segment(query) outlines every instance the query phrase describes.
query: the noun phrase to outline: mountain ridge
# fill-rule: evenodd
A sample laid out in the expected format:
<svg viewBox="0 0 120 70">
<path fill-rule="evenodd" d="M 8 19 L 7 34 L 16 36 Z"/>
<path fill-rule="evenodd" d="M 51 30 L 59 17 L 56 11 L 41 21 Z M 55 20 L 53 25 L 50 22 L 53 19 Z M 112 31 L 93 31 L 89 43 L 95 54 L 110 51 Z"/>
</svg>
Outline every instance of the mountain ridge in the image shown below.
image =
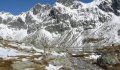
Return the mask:
<svg viewBox="0 0 120 70">
<path fill-rule="evenodd" d="M 48 40 L 53 44 L 58 45 L 62 47 L 86 47 L 90 49 L 91 49 L 96 46 L 99 45 L 100 47 L 105 45 L 109 45 L 113 43 L 119 43 L 119 34 L 118 36 L 119 27 L 118 29 L 119 23 L 118 23 L 120 16 L 119 18 L 119 4 L 118 0 L 114 3 L 110 0 L 94 0 L 93 2 L 85 4 L 77 0 L 71 0 L 69 5 L 67 2 L 69 0 L 67 0 L 63 3 L 62 4 L 63 0 L 57 0 L 57 1 L 53 7 L 49 5 L 36 4 L 33 8 L 28 11 L 21 14 L 17 16 L 10 15 L 6 13 L 1 13 L 0 18 L 0 22 L 6 26 L 8 27 L 3 29 L 7 29 L 7 28 L 14 31 L 16 28 L 18 31 L 20 30 L 24 30 L 22 33 L 22 31 L 18 32 L 19 34 L 17 35 L 13 38 L 16 39 L 18 38 L 16 37 L 20 34 L 26 35 L 19 41 L 30 43 L 30 41 L 34 41 L 37 43 L 32 45 L 34 45 L 39 48 L 40 48 L 39 43 L 41 39 L 39 39 L 45 36 L 45 37 L 49 38 L 48 33 L 50 36 L 51 40 Z M 12 35 L 13 34 L 14 36 L 14 32 L 11 34 L 8 31 L 4 36 L 5 38 L 9 37 L 13 37 Z M 112 6 L 112 4 L 116 4 L 116 5 L 118 8 L 114 9 L 118 12 L 116 13 L 114 10 Z M 44 30 L 45 30 L 43 35 L 41 37 L 41 29 Z M 0 32 L 4 34 L 4 32 L 1 28 Z M 115 31 L 115 32 L 113 35 L 112 33 Z M 92 39 L 93 40 L 88 40 L 88 39 Z"/>
</svg>

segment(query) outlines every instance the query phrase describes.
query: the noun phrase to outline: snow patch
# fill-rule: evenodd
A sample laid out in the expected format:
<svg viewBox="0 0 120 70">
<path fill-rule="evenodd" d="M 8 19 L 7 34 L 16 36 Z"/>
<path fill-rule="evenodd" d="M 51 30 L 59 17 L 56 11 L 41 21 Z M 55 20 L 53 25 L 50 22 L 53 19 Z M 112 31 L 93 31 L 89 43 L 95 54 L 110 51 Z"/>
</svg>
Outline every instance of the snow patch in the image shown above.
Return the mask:
<svg viewBox="0 0 120 70">
<path fill-rule="evenodd" d="M 45 68 L 48 70 L 58 70 L 63 66 L 54 66 L 50 64 L 48 67 Z"/>
<path fill-rule="evenodd" d="M 0 47 L 0 57 L 6 58 L 10 56 L 25 55 L 29 55 L 30 54 L 26 54 L 13 49 L 9 48 L 4 48 Z"/>
<path fill-rule="evenodd" d="M 97 60 L 101 55 L 91 54 L 93 55 L 91 55 L 88 57 L 85 58 Z"/>
<path fill-rule="evenodd" d="M 50 53 L 54 56 L 65 56 L 67 54 L 65 53 L 58 53 L 54 51 Z"/>
</svg>

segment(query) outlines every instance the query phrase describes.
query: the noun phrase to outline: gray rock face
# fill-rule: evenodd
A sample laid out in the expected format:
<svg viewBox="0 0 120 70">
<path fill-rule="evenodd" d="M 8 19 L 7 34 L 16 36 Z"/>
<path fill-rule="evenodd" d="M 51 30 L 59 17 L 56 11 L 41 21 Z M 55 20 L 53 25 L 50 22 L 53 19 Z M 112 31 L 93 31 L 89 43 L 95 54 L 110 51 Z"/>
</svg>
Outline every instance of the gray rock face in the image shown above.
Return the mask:
<svg viewBox="0 0 120 70">
<path fill-rule="evenodd" d="M 120 10 L 120 0 L 113 0 L 113 2 L 112 6 L 114 10 L 114 13 L 119 16 L 120 14 L 120 12 L 117 10 Z"/>
<path fill-rule="evenodd" d="M 48 10 L 52 7 L 49 5 L 42 6 L 41 4 L 36 4 L 33 8 L 33 14 L 36 15 L 42 11 L 42 12 L 46 10 Z"/>
<path fill-rule="evenodd" d="M 13 20 L 12 17 L 11 19 L 9 16 L 7 20 L 2 20 L 2 22 L 3 24 L 7 24 Z"/>
<path fill-rule="evenodd" d="M 3 39 L 0 35 L 0 40 L 4 40 Z"/>
<path fill-rule="evenodd" d="M 111 2 L 107 1 L 103 1 L 98 7 L 104 11 L 108 12 L 112 12 L 117 15 L 119 16 L 120 14 L 120 12 L 117 11 L 120 10 L 120 0 L 111 0 Z"/>
<path fill-rule="evenodd" d="M 61 3 L 66 6 L 69 6 L 73 4 L 75 2 L 73 1 L 78 1 L 80 0 L 57 0 L 57 2 Z"/>
<path fill-rule="evenodd" d="M 2 23 L 2 18 L 0 16 L 0 23 Z"/>
<path fill-rule="evenodd" d="M 18 19 L 14 21 L 9 23 L 9 27 L 11 27 L 21 29 L 21 28 L 26 29 L 26 27 L 25 22 L 20 18 L 16 18 Z"/>
<path fill-rule="evenodd" d="M 38 4 L 34 6 L 33 9 L 33 14 L 35 15 L 39 13 L 42 7 L 40 4 Z"/>
<path fill-rule="evenodd" d="M 26 28 L 28 28 L 27 32 L 28 34 L 32 33 L 37 30 L 39 29 L 40 25 L 38 24 L 30 24 L 32 25 L 28 25 L 28 27 Z"/>
<path fill-rule="evenodd" d="M 106 1 L 102 2 L 99 6 L 99 8 L 107 12 L 113 12 L 114 11 L 112 7 L 112 3 L 111 5 L 108 1 Z"/>
<path fill-rule="evenodd" d="M 56 31 L 60 33 L 64 32 L 65 31 L 70 29 L 70 28 L 66 26 L 65 28 L 63 24 L 56 24 L 58 25 L 50 26 L 46 27 L 45 29 L 50 32 L 56 32 Z"/>
<path fill-rule="evenodd" d="M 55 32 L 55 31 L 58 31 L 60 33 L 70 29 L 69 27 L 69 23 L 68 22 L 66 22 L 66 20 L 70 20 L 70 16 L 68 14 L 63 14 L 59 12 L 59 10 L 57 10 L 57 9 L 53 8 L 51 10 L 49 14 L 50 17 L 53 19 L 55 19 L 57 21 L 53 22 L 54 25 L 47 26 L 45 29 L 51 32 Z M 60 22 L 62 22 L 60 23 Z M 61 24 L 62 23 L 62 24 Z M 68 24 L 67 23 L 68 23 Z"/>
<path fill-rule="evenodd" d="M 58 16 L 60 13 L 57 9 L 53 8 L 52 8 L 50 11 L 49 16 L 50 16 L 54 19 L 58 19 L 60 17 Z"/>
<path fill-rule="evenodd" d="M 120 30 L 118 30 L 118 36 L 120 36 Z"/>
<path fill-rule="evenodd" d="M 26 14 L 25 21 L 27 24 L 34 23 L 36 21 L 34 21 L 32 16 L 31 16 L 29 12 Z"/>
<path fill-rule="evenodd" d="M 48 4 L 49 5 L 45 5 L 43 8 L 43 10 L 47 10 L 51 9 L 52 6 Z"/>
<path fill-rule="evenodd" d="M 119 9 L 120 11 L 120 0 L 115 0 L 115 5 L 116 3 L 117 9 Z"/>
</svg>

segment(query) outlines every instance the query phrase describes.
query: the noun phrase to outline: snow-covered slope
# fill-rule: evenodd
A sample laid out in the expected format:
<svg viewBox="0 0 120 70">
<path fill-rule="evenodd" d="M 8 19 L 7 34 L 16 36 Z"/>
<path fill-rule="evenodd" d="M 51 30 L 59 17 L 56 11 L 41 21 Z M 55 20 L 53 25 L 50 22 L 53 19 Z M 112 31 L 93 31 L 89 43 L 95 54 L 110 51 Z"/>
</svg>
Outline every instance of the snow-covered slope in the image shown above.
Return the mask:
<svg viewBox="0 0 120 70">
<path fill-rule="evenodd" d="M 120 34 L 119 28 L 120 24 L 119 10 L 120 4 L 118 0 L 115 0 L 114 2 L 111 0 L 94 0 L 93 2 L 89 3 L 83 3 L 78 0 L 57 0 L 53 7 L 49 5 L 36 4 L 33 8 L 26 12 L 24 12 L 21 14 L 17 16 L 14 16 L 9 13 L 0 12 L 0 36 L 2 36 L 4 38 L 9 37 L 13 39 L 11 40 L 16 40 L 24 42 L 28 44 L 32 44 L 36 47 L 40 46 L 40 42 L 41 38 L 47 38 L 48 41 L 55 46 L 64 47 L 86 47 L 90 49 L 93 49 L 93 47 L 99 47 L 107 45 L 111 45 L 112 43 L 117 44 L 119 44 L 120 40 L 119 34 Z"/>
<path fill-rule="evenodd" d="M 23 29 L 18 30 L 18 29 L 13 28 L 9 28 L 8 26 L 4 24 L 0 24 L 0 36 L 1 36 L 5 39 L 6 39 L 10 40 L 8 39 L 12 40 L 16 40 L 20 41 L 21 40 L 26 36 L 27 36 L 27 30 Z"/>
</svg>

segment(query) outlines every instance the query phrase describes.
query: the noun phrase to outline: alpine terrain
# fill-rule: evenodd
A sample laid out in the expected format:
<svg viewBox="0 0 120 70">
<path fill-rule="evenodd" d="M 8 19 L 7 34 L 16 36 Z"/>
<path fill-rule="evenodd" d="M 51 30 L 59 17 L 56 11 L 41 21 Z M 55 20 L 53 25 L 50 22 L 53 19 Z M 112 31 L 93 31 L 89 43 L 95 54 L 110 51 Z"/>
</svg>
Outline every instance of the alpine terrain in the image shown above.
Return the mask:
<svg viewBox="0 0 120 70">
<path fill-rule="evenodd" d="M 0 70 L 54 70 L 120 70 L 120 0 L 93 0 L 92 2 L 88 3 L 84 3 L 78 0 L 57 0 L 55 4 L 53 6 L 49 5 L 37 4 L 28 11 L 27 12 L 23 12 L 19 15 L 16 16 L 11 14 L 8 12 L 0 12 Z"/>
</svg>

